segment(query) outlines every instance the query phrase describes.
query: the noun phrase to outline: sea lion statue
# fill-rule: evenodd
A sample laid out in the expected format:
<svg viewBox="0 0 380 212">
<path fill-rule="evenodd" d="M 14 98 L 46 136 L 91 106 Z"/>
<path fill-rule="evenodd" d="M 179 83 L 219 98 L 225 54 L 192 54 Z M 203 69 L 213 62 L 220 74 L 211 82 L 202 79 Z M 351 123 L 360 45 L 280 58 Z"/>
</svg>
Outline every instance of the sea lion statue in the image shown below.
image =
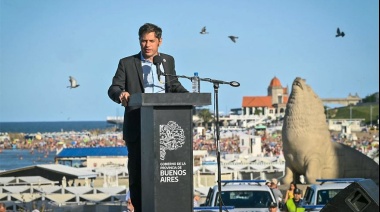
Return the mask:
<svg viewBox="0 0 380 212">
<path fill-rule="evenodd" d="M 299 184 L 299 179 L 300 175 L 304 175 L 306 183 L 316 183 L 316 179 L 347 178 L 365 178 L 372 179 L 377 185 L 379 181 L 379 165 L 372 159 L 358 151 L 346 145 L 332 141 L 326 120 L 323 104 L 321 100 L 314 92 L 310 86 L 306 84 L 305 80 L 297 77 L 292 84 L 292 90 L 286 107 L 282 131 L 283 147 L 283 151 L 285 159 L 285 175 L 281 180 L 283 184 L 289 184 L 293 181 Z"/>
</svg>

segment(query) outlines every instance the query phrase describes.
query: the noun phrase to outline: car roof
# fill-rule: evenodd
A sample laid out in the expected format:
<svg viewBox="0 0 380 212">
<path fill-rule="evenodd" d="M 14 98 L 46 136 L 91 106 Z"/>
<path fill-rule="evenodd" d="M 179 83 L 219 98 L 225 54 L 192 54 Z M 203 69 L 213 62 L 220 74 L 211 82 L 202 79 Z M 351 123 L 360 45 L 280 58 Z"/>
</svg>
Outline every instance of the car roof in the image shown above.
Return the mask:
<svg viewBox="0 0 380 212">
<path fill-rule="evenodd" d="M 269 187 L 265 185 L 225 185 L 227 186 L 222 186 L 221 190 L 224 191 L 234 191 L 238 190 L 243 191 L 248 191 L 252 190 L 259 191 L 268 191 L 269 189 Z M 213 190 L 218 191 L 218 186 L 214 186 Z"/>
<path fill-rule="evenodd" d="M 263 184 L 265 183 L 265 180 L 222 180 L 223 185 L 221 186 L 221 190 L 224 191 L 249 191 L 253 190 L 258 191 L 270 191 L 270 189 L 267 185 Z M 216 191 L 218 191 L 218 185 L 216 185 L 212 188 Z"/>
<path fill-rule="evenodd" d="M 350 185 L 352 183 L 327 183 L 322 185 L 316 184 L 310 185 L 310 187 L 316 190 L 320 190 L 329 189 L 329 190 L 334 189 L 343 189 Z"/>
<path fill-rule="evenodd" d="M 330 189 L 343 189 L 350 185 L 351 183 L 363 180 L 363 178 L 336 178 L 334 179 L 316 179 L 318 180 L 315 180 L 321 184 L 313 184 L 308 187 L 310 187 L 316 190 Z"/>
</svg>

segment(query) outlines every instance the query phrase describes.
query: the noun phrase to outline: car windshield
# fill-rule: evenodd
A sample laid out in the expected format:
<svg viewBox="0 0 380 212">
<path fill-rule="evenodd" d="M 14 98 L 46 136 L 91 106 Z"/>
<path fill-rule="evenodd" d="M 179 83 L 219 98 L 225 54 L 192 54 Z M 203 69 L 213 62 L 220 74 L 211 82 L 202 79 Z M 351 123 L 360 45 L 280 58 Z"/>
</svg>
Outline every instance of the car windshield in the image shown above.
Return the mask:
<svg viewBox="0 0 380 212">
<path fill-rule="evenodd" d="M 317 205 L 324 205 L 328 203 L 334 196 L 342 190 L 343 189 L 331 189 L 327 190 L 320 190 L 318 191 L 317 200 Z"/>
<path fill-rule="evenodd" d="M 308 204 L 310 204 L 312 200 L 312 197 L 314 193 L 314 190 L 309 187 L 308 187 L 305 194 L 304 201 Z"/>
<path fill-rule="evenodd" d="M 267 191 L 222 191 L 221 194 L 222 202 L 223 200 L 222 204 L 226 206 L 233 206 L 236 208 L 268 208 L 270 203 L 273 201 L 269 192 Z M 219 197 L 216 202 L 215 206 L 219 206 Z"/>
</svg>

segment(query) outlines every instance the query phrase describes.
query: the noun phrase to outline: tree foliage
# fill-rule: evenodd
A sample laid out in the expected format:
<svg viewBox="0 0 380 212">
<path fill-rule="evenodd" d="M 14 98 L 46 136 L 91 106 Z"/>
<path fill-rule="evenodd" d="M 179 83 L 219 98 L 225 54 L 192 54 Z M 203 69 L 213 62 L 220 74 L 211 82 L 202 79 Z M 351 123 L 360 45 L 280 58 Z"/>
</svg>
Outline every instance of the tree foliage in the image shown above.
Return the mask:
<svg viewBox="0 0 380 212">
<path fill-rule="evenodd" d="M 261 115 L 262 114 L 262 110 L 260 109 L 256 109 L 254 113 L 254 115 Z"/>
<path fill-rule="evenodd" d="M 376 102 L 377 98 L 376 100 L 376 93 L 375 93 L 371 95 L 368 95 L 364 98 L 362 100 L 363 103 Z"/>
<path fill-rule="evenodd" d="M 198 112 L 197 116 L 202 120 L 202 126 L 207 127 L 207 125 L 212 119 L 213 121 L 213 116 L 211 112 L 207 109 L 202 109 Z"/>
</svg>

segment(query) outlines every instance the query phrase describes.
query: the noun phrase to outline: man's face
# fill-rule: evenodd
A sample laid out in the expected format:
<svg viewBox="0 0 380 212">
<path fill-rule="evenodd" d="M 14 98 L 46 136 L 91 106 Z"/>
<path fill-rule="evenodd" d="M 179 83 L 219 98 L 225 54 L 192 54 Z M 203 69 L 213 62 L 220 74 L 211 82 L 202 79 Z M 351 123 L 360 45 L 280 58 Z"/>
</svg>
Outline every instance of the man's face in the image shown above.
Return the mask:
<svg viewBox="0 0 380 212">
<path fill-rule="evenodd" d="M 269 210 L 271 212 L 277 212 L 277 207 L 270 207 Z"/>
<path fill-rule="evenodd" d="M 296 194 L 295 192 L 294 197 L 294 199 L 297 201 L 301 199 L 301 194 Z"/>
<path fill-rule="evenodd" d="M 161 44 L 162 43 L 162 39 L 157 39 L 154 32 L 150 32 L 143 35 L 140 39 L 140 43 L 141 51 L 145 59 L 152 60 L 153 57 L 158 54 L 158 48 Z"/>
</svg>

